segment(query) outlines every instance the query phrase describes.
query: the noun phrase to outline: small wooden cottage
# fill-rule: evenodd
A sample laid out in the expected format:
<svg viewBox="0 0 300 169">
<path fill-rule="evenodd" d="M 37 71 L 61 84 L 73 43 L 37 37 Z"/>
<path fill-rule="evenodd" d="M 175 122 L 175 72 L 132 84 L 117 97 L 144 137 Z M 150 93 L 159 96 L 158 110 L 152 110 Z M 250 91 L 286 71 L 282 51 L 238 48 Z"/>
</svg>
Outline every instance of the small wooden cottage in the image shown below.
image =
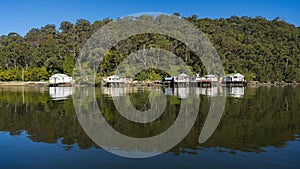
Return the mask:
<svg viewBox="0 0 300 169">
<path fill-rule="evenodd" d="M 190 82 L 190 78 L 189 75 L 185 74 L 186 73 L 182 73 L 179 75 L 174 77 L 174 82 L 181 83 L 186 83 Z"/>
<path fill-rule="evenodd" d="M 224 75 L 223 81 L 228 82 L 244 82 L 245 80 L 244 79 L 244 75 L 243 75 L 239 73 L 231 73 L 233 74 L 229 74 L 225 76 Z"/>
<path fill-rule="evenodd" d="M 229 74 L 223 77 L 222 83 L 225 84 L 238 86 L 242 86 L 246 85 L 246 79 L 245 81 L 244 75 L 243 75 L 239 73 L 231 73 L 233 74 Z"/>
<path fill-rule="evenodd" d="M 123 80 L 120 76 L 116 75 L 112 75 L 114 76 L 110 76 L 103 80 L 106 82 L 110 83 L 119 82 L 123 82 Z"/>
<path fill-rule="evenodd" d="M 103 79 L 104 85 L 105 86 L 109 86 L 113 85 L 113 86 L 117 85 L 117 86 L 121 84 L 124 84 L 125 82 L 125 78 L 122 77 L 118 75 L 112 75 L 114 76 L 110 76 L 108 77 Z"/>
<path fill-rule="evenodd" d="M 184 99 L 189 97 L 190 92 L 190 88 L 186 87 L 182 87 L 178 88 L 174 88 L 174 96 L 177 96 L 179 98 Z"/>
<path fill-rule="evenodd" d="M 176 76 L 166 77 L 162 80 L 161 84 L 163 84 L 165 86 L 171 87 L 171 86 L 173 87 L 178 86 L 176 87 L 189 86 L 190 80 L 190 76 L 184 73 L 179 74 L 181 75 Z"/>
<path fill-rule="evenodd" d="M 174 80 L 174 76 L 170 77 L 166 77 L 162 80 L 165 82 L 172 82 Z"/>
<path fill-rule="evenodd" d="M 207 74 L 209 75 L 206 75 L 202 78 L 208 80 L 212 82 L 218 82 L 218 77 L 217 76 L 212 74 Z"/>
<path fill-rule="evenodd" d="M 73 81 L 72 77 L 69 76 L 64 74 L 56 74 L 52 75 L 49 79 L 50 86 L 51 85 L 59 85 L 61 84 L 72 83 Z"/>
</svg>

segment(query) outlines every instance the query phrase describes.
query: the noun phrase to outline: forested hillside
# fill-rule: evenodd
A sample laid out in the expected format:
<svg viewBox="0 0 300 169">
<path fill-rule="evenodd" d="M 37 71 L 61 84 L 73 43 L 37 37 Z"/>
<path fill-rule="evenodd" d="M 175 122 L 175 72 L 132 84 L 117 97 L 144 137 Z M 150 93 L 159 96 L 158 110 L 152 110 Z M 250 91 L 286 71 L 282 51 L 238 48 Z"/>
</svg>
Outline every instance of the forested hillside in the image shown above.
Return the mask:
<svg viewBox="0 0 300 169">
<path fill-rule="evenodd" d="M 246 16 L 242 17 L 233 16 L 229 18 L 212 19 L 206 18 L 199 19 L 195 14 L 189 17 L 181 17 L 192 23 L 203 31 L 213 43 L 223 62 L 226 73 L 239 72 L 246 75 L 247 80 L 255 80 L 263 82 L 283 81 L 290 82 L 296 81 L 300 83 L 300 28 L 290 24 L 278 18 L 272 20 L 268 20 L 262 17 L 251 18 Z M 87 20 L 80 19 L 75 23 L 64 21 L 58 26 L 52 24 L 46 25 L 41 28 L 32 28 L 24 37 L 15 32 L 0 36 L 0 81 L 21 80 L 47 80 L 53 73 L 65 73 L 72 76 L 75 60 L 87 39 L 96 31 L 112 19 L 106 19 L 92 23 Z M 109 52 L 107 54 L 101 69 L 98 72 L 103 75 L 109 75 L 120 61 L 130 53 L 143 48 L 157 47 L 166 49 L 185 59 L 195 73 L 206 74 L 201 61 L 193 59 L 193 53 L 189 51 L 184 44 L 169 37 L 165 37 L 160 35 L 142 34 L 125 40 Z M 157 79 L 162 78 L 163 71 L 151 70 L 149 75 L 141 73 L 137 76 L 137 79 Z M 175 13 L 178 17 L 180 17 L 178 13 Z"/>
</svg>

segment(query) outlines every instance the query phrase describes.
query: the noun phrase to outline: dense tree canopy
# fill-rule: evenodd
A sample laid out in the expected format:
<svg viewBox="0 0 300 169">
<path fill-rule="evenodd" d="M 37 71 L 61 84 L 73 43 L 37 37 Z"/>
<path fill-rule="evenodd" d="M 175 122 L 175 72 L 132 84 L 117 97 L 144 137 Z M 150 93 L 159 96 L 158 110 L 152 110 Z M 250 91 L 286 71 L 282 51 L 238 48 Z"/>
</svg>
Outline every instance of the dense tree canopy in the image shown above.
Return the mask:
<svg viewBox="0 0 300 169">
<path fill-rule="evenodd" d="M 277 18 L 270 20 L 260 17 L 251 18 L 246 16 L 241 17 L 235 16 L 228 18 L 211 19 L 207 18 L 198 18 L 196 14 L 189 17 L 181 17 L 192 23 L 205 33 L 214 45 L 222 60 L 226 73 L 239 72 L 246 75 L 247 80 L 255 80 L 263 82 L 285 81 L 287 82 L 300 81 L 300 28 L 286 22 Z M 76 58 L 87 39 L 100 28 L 112 19 L 106 19 L 92 23 L 87 20 L 80 19 L 74 24 L 67 21 L 63 21 L 58 28 L 51 23 L 40 28 L 32 28 L 24 37 L 14 32 L 0 36 L 0 81 L 21 80 L 46 80 L 54 73 L 64 73 L 72 75 Z M 131 53 L 144 48 L 163 48 L 181 57 L 190 65 L 193 72 L 198 73 L 202 75 L 206 73 L 204 67 L 199 59 L 195 59 L 194 54 L 181 42 L 165 36 L 149 34 L 144 34 L 131 37 L 121 42 L 110 51 L 105 57 L 101 67 L 98 72 L 103 75 L 108 75 L 112 73 L 118 63 Z M 165 72 L 157 70 L 148 70 L 137 75 L 137 79 L 141 80 L 146 79 L 158 79 L 163 77 Z M 180 13 L 174 13 L 174 16 L 180 17 Z"/>
</svg>

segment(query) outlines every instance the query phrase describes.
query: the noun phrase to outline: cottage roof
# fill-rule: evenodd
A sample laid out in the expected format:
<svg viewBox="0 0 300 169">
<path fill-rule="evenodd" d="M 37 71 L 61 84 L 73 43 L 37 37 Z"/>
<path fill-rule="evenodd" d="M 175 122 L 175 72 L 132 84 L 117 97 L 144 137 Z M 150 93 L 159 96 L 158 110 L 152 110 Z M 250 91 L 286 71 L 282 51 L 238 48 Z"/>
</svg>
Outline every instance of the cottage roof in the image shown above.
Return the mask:
<svg viewBox="0 0 300 169">
<path fill-rule="evenodd" d="M 111 76 L 107 76 L 111 78 L 112 77 L 119 77 L 117 78 L 121 77 L 117 75 L 113 75 Z"/>
<path fill-rule="evenodd" d="M 212 74 L 207 74 L 209 75 L 205 75 L 205 77 L 212 78 L 218 77 Z"/>
<path fill-rule="evenodd" d="M 49 78 L 56 77 L 70 77 L 68 75 L 64 74 L 55 74 L 53 75 Z"/>
<path fill-rule="evenodd" d="M 190 75 L 184 74 L 186 73 L 182 73 L 178 76 L 183 77 L 188 77 Z"/>
<path fill-rule="evenodd" d="M 106 78 L 124 78 L 124 76 L 116 75 L 111 75 L 113 76 L 109 76 Z"/>
<path fill-rule="evenodd" d="M 239 73 L 232 73 L 225 76 L 232 76 L 243 77 L 245 76 Z"/>
</svg>

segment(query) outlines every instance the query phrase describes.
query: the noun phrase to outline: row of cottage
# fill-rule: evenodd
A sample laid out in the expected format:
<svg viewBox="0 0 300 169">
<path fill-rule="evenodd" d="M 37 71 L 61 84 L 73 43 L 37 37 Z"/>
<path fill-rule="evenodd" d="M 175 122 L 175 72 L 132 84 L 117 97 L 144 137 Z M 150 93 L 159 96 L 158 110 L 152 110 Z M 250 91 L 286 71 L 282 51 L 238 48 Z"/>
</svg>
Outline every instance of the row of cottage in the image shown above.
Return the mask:
<svg viewBox="0 0 300 169">
<path fill-rule="evenodd" d="M 200 77 L 198 74 L 194 77 L 190 77 L 190 76 L 184 73 L 179 74 L 181 75 L 176 76 L 166 77 L 161 81 L 158 83 L 166 84 L 170 84 L 175 83 L 175 84 L 196 83 L 209 84 L 218 83 L 234 85 L 244 85 L 246 84 L 246 80 L 244 79 L 244 75 L 237 73 L 230 74 L 220 78 L 212 74 L 205 75 L 204 77 Z M 73 83 L 74 81 L 71 77 L 64 74 L 56 74 L 52 76 L 51 76 L 49 80 L 50 84 L 58 84 L 69 83 Z M 120 83 L 130 83 L 129 80 L 123 77 L 117 75 L 113 75 L 103 79 L 104 85 L 116 84 Z"/>
<path fill-rule="evenodd" d="M 188 75 L 184 73 L 181 74 L 177 76 L 167 77 L 163 79 L 163 81 L 167 81 L 182 82 L 189 82 L 193 81 L 206 82 L 213 82 L 217 83 L 222 82 L 222 83 L 231 82 L 245 82 L 244 75 L 243 75 L 239 73 L 235 73 L 227 75 L 221 78 L 217 77 L 216 75 L 210 74 L 203 76 L 205 77 L 200 77 L 198 73 L 196 76 L 197 77 L 191 77 Z"/>
<path fill-rule="evenodd" d="M 212 74 L 205 75 L 204 77 L 200 77 L 198 74 L 194 77 L 190 77 L 190 76 L 184 73 L 179 74 L 181 75 L 176 76 L 166 77 L 159 82 L 159 83 L 164 84 L 183 84 L 192 83 L 211 84 L 215 84 L 219 83 L 231 85 L 237 85 L 242 86 L 246 85 L 246 81 L 243 74 L 237 73 L 229 74 L 225 76 L 220 78 Z M 118 75 L 114 75 L 108 77 L 103 80 L 105 86 L 106 85 L 124 83 L 130 83 L 129 80 L 124 77 Z"/>
</svg>

